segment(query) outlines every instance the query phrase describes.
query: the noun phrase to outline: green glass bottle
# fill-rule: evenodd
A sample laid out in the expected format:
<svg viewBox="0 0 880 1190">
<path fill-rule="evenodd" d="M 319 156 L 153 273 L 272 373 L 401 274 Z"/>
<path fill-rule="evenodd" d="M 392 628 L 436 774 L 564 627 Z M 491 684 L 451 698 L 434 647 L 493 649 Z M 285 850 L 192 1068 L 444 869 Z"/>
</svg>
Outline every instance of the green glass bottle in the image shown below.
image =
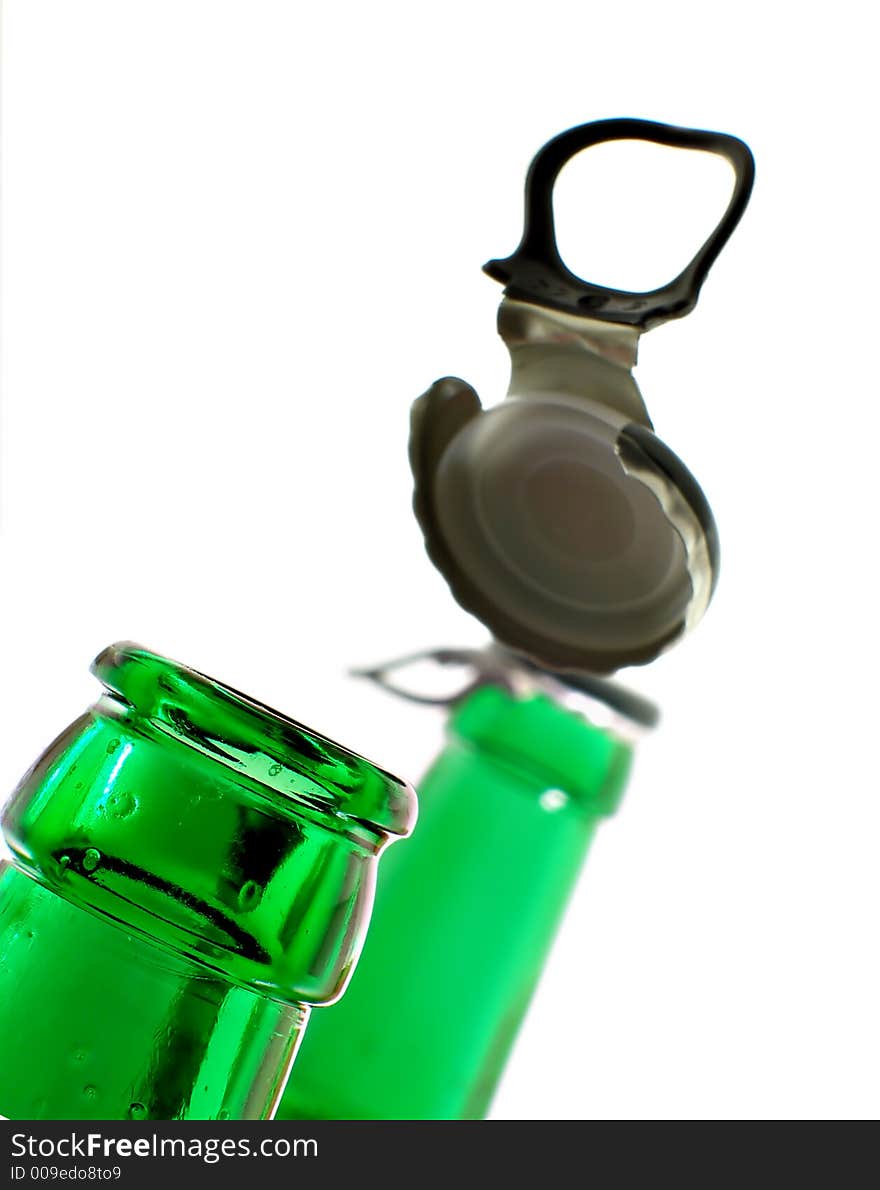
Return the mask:
<svg viewBox="0 0 880 1190">
<path fill-rule="evenodd" d="M 617 807 L 632 761 L 632 739 L 590 721 L 581 711 L 608 714 L 608 708 L 545 675 L 509 663 L 504 674 L 469 690 L 448 721 L 448 743 L 420 784 L 420 820 L 412 840 L 387 860 L 364 955 L 345 998 L 314 1022 L 277 1115 L 286 1119 L 480 1119 L 485 1113 L 599 820 Z M 631 697 L 630 704 L 648 723 L 657 714 L 651 705 Z"/>
<path fill-rule="evenodd" d="M 132 645 L 116 645 L 100 655 L 92 669 L 106 687 L 100 701 L 52 744 L 21 782 L 3 817 L 3 830 L 15 860 L 0 869 L 0 1113 L 14 1119 L 262 1119 L 273 1115 L 311 1007 L 339 997 L 358 956 L 372 904 L 378 855 L 392 838 L 410 832 L 416 808 L 411 788 L 348 750 L 212 679 Z"/>
</svg>

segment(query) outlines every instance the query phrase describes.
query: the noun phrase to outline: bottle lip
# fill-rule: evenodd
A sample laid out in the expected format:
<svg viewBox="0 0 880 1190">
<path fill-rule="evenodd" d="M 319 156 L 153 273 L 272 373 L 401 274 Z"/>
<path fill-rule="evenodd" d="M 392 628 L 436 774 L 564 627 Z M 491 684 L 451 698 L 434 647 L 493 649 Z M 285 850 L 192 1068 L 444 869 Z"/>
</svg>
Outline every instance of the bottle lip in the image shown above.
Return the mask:
<svg viewBox="0 0 880 1190">
<path fill-rule="evenodd" d="M 660 710 L 657 704 L 639 692 L 614 680 L 582 671 L 551 670 L 524 656 L 512 653 L 502 645 L 493 642 L 491 648 L 496 656 L 507 659 L 510 667 L 520 667 L 540 686 L 570 709 L 578 711 L 592 722 L 602 719 L 600 726 L 616 727 L 628 736 L 638 737 L 656 727 L 660 720 Z"/>
<path fill-rule="evenodd" d="M 443 648 L 422 650 L 372 667 L 352 671 L 402 698 L 429 706 L 456 707 L 475 691 L 486 686 L 497 687 L 523 699 L 540 692 L 594 726 L 610 733 L 626 744 L 634 744 L 660 720 L 659 707 L 645 696 L 618 682 L 579 670 L 567 671 L 551 670 L 493 640 L 483 648 Z M 460 687 L 440 695 L 423 692 L 389 675 L 424 661 L 470 669 L 473 676 Z"/>
<path fill-rule="evenodd" d="M 95 658 L 90 670 L 112 694 L 164 734 L 191 746 L 273 791 L 277 795 L 314 812 L 354 822 L 383 834 L 405 836 L 413 829 L 416 815 L 415 791 L 407 782 L 333 740 L 261 702 L 209 676 L 128 640 L 109 645 Z"/>
</svg>

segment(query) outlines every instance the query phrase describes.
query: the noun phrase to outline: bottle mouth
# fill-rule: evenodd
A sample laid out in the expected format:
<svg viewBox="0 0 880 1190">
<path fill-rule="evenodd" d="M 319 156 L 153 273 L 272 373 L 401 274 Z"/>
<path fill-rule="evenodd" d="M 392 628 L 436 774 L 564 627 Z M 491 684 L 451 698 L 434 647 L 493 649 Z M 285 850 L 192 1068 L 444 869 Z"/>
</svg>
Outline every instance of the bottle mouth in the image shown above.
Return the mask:
<svg viewBox="0 0 880 1190">
<path fill-rule="evenodd" d="M 280 712 L 208 676 L 132 642 L 118 642 L 101 651 L 90 669 L 116 699 L 165 735 L 191 746 L 283 797 L 315 813 L 341 818 L 387 835 L 405 836 L 414 828 L 417 800 L 412 786 L 362 756 Z"/>
<path fill-rule="evenodd" d="M 429 649 L 397 658 L 373 667 L 351 671 L 356 675 L 370 680 L 386 691 L 412 702 L 454 709 L 476 691 L 486 686 L 498 688 L 517 698 L 545 695 L 626 745 L 633 745 L 659 723 L 660 708 L 649 699 L 619 682 L 581 671 L 550 670 L 511 650 L 495 640 L 483 648 L 449 648 Z M 457 671 L 457 681 L 443 683 L 442 693 L 436 684 L 425 686 L 424 663 L 433 664 L 439 673 L 445 666 Z M 412 668 L 420 672 L 422 684 L 413 684 L 405 675 Z"/>
</svg>

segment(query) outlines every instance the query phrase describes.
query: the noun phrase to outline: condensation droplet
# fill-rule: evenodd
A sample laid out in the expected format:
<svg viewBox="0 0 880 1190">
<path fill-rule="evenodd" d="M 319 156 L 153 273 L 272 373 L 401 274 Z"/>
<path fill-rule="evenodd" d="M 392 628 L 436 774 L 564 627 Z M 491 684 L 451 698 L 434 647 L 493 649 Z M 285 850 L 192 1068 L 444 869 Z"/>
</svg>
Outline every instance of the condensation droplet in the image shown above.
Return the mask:
<svg viewBox="0 0 880 1190">
<path fill-rule="evenodd" d="M 83 855 L 82 864 L 83 869 L 87 872 L 92 872 L 99 866 L 102 857 L 100 851 L 94 848 L 88 848 Z"/>
<path fill-rule="evenodd" d="M 86 1099 L 90 1101 L 94 1101 L 97 1098 L 98 1094 L 97 1088 L 91 1084 L 86 1084 L 83 1089 L 83 1094 Z"/>
<path fill-rule="evenodd" d="M 83 1064 L 86 1060 L 88 1056 L 88 1052 L 84 1047 L 80 1047 L 73 1050 L 70 1056 L 72 1062 L 78 1065 Z"/>
<path fill-rule="evenodd" d="M 70 863 L 70 857 L 66 854 L 62 854 L 58 860 L 58 865 L 61 875 L 65 873 Z"/>
<path fill-rule="evenodd" d="M 112 755 L 120 746 L 120 740 L 117 738 L 112 738 L 108 743 L 106 751 L 108 755 Z"/>
<path fill-rule="evenodd" d="M 283 767 L 280 763 L 276 763 L 271 765 L 268 771 L 269 775 L 273 777 L 277 775 L 282 772 Z"/>
<path fill-rule="evenodd" d="M 256 881 L 250 880 L 244 883 L 239 890 L 238 897 L 239 908 L 244 911 L 251 911 L 259 902 L 262 895 L 262 889 Z"/>
<path fill-rule="evenodd" d="M 220 1120 L 228 1120 L 230 1116 L 230 1112 L 226 1109 L 222 1109 L 218 1112 L 217 1119 Z"/>
<path fill-rule="evenodd" d="M 117 819 L 124 819 L 134 813 L 138 806 L 137 800 L 131 792 L 126 791 L 121 793 L 111 795 L 107 803 L 107 810 L 109 815 Z"/>
<path fill-rule="evenodd" d="M 143 1103 L 136 1101 L 130 1103 L 127 1114 L 130 1119 L 141 1120 L 147 1118 L 147 1110 Z"/>
</svg>

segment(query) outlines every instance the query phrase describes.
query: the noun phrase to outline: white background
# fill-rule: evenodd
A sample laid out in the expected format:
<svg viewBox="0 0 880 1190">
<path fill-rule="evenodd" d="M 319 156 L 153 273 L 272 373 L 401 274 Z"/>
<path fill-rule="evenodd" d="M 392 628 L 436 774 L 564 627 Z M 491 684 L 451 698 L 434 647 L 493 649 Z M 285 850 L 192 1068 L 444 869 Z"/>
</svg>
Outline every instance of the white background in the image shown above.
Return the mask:
<svg viewBox="0 0 880 1190">
<path fill-rule="evenodd" d="M 393 701 L 345 677 L 345 667 L 432 645 L 481 643 L 484 631 L 456 606 L 425 556 L 411 511 L 406 445 L 409 402 L 438 375 L 460 373 L 492 404 L 506 390 L 507 356 L 493 329 L 500 288 L 479 272 L 483 260 L 511 252 L 519 236 L 522 176 L 533 152 L 556 131 L 591 118 L 630 115 L 737 133 L 751 144 L 759 166 L 753 202 L 689 318 L 646 336 L 637 375 L 659 433 L 700 477 L 719 520 L 724 566 L 716 600 L 695 635 L 650 668 L 622 676 L 663 703 L 664 724 L 643 750 L 622 812 L 602 828 L 494 1108 L 496 1117 L 876 1116 L 878 1109 L 878 878 L 876 476 L 880 432 L 874 359 L 876 232 L 875 46 L 860 4 L 488 3 L 310 5 L 252 0 L 6 0 L 4 42 L 4 362 L 0 555 L 0 785 L 8 790 L 46 742 L 96 694 L 87 662 L 109 640 L 132 637 L 251 692 L 416 780 L 441 740 L 441 715 Z M 571 264 L 594 281 L 656 285 L 678 270 L 719 208 L 717 171 L 678 153 L 667 170 L 646 150 L 644 170 L 611 187 L 581 161 L 570 167 L 560 194 L 560 240 Z"/>
</svg>

